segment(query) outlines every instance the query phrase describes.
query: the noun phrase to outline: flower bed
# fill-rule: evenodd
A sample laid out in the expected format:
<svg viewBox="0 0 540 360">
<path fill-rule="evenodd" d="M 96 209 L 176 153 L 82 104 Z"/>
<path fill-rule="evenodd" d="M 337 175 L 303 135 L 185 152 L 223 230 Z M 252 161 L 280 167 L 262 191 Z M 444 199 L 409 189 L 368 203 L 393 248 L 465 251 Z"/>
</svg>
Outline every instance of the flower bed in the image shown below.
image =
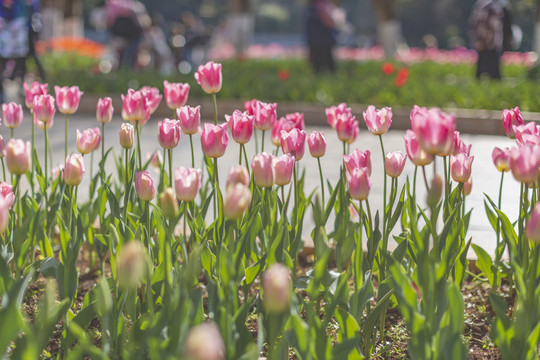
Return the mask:
<svg viewBox="0 0 540 360">
<path fill-rule="evenodd" d="M 269 358 L 358 359 L 368 357 L 427 359 L 466 359 L 470 348 L 478 359 L 484 354 L 481 344 L 504 359 L 537 359 L 540 333 L 540 209 L 537 182 L 540 175 L 540 132 L 534 123 L 525 124 L 518 108 L 503 111 L 503 123 L 508 137 L 517 139 L 517 148 L 493 150 L 494 172 L 501 171 L 501 192 L 505 172 L 510 171 L 522 185 L 519 219 L 512 221 L 500 209 L 502 203 L 486 196 L 485 209 L 498 241 L 494 258 L 467 237 L 471 210 L 466 210 L 465 199 L 471 190 L 473 157 L 455 129 L 455 117 L 438 109 L 414 106 L 411 112 L 411 129 L 404 134 L 406 153 L 384 151 L 384 136 L 392 124 L 392 108 L 369 106 L 362 115 L 369 131 L 379 138 L 384 161 L 383 210 L 371 211 L 371 152 L 379 149 L 351 149 L 359 133 L 359 123 L 345 103 L 326 108 L 327 121 L 343 145 L 343 162 L 335 165 L 342 174 L 336 184 L 326 180 L 319 159 L 327 153 L 324 133 L 305 134 L 303 113 L 291 113 L 277 120 L 276 104 L 253 100 L 218 124 L 216 95 L 222 92 L 222 65 L 209 62 L 194 75 L 200 89 L 212 97 L 215 115 L 214 122 L 200 124 L 200 107 L 185 106 L 191 90 L 189 84 L 164 82 L 164 97 L 157 88 L 146 87 L 124 93 L 119 141 L 124 151 L 118 156 L 104 147 L 102 138 L 114 112 L 110 98 L 98 101 L 96 115 L 101 127 L 76 132 L 76 151 L 68 148 L 69 118 L 75 116 L 82 93 L 78 87 L 55 87 L 56 98 L 47 94 L 48 86 L 36 83 L 26 87 L 26 106 L 34 111 L 33 136 L 45 136 L 44 149 L 11 137 L 2 153 L 3 181 L 0 185 L 0 323 L 0 351 L 11 357 L 124 358 L 250 359 Z M 157 136 L 164 155 L 143 162 L 141 152 L 142 130 L 163 98 L 177 118 L 160 120 Z M 56 110 L 65 115 L 65 165 L 61 168 L 50 169 L 47 141 Z M 305 191 L 302 158 L 309 155 L 319 160 L 320 187 L 310 194 Z M 229 169 L 225 188 L 219 185 L 218 161 L 231 147 L 239 149 L 239 164 Z M 191 142 L 191 167 L 174 168 L 173 151 L 180 141 Z M 16 128 L 22 120 L 22 105 L 3 105 L 2 118 L 7 128 Z M 305 217 L 312 213 L 314 224 L 311 234 L 314 245 L 313 255 L 302 253 L 302 229 L 310 224 Z M 85 154 L 101 153 L 98 172 L 86 174 Z M 84 176 L 91 177 L 88 202 L 77 202 L 80 185 Z M 192 141 L 201 141 L 205 167 L 197 169 Z M 469 272 L 468 248 L 477 252 L 477 273 Z M 401 176 L 407 158 L 416 166 L 413 178 Z M 146 169 L 152 162 L 161 169 L 158 180 Z M 107 174 L 104 169 L 107 162 L 116 163 L 116 174 Z M 427 199 L 417 198 L 417 187 L 426 187 Z M 245 144 L 256 141 L 256 153 L 248 154 Z M 264 143 L 265 132 L 271 133 L 272 144 Z M 392 237 L 398 245 L 391 251 L 388 245 Z M 479 307 L 472 312 L 466 303 Z M 42 164 L 37 153 L 44 152 Z"/>
</svg>

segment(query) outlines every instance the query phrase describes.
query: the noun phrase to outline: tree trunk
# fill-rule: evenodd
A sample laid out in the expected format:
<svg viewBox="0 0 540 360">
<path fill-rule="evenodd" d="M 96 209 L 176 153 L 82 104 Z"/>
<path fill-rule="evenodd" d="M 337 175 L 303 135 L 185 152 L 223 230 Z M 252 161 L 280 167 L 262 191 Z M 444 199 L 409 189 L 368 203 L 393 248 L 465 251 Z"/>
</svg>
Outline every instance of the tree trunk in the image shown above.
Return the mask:
<svg viewBox="0 0 540 360">
<path fill-rule="evenodd" d="M 377 29 L 379 40 L 384 49 L 385 57 L 389 58 L 394 56 L 397 50 L 401 37 L 401 25 L 396 15 L 395 6 L 395 0 L 371 0 L 374 7 L 377 18 Z"/>
</svg>

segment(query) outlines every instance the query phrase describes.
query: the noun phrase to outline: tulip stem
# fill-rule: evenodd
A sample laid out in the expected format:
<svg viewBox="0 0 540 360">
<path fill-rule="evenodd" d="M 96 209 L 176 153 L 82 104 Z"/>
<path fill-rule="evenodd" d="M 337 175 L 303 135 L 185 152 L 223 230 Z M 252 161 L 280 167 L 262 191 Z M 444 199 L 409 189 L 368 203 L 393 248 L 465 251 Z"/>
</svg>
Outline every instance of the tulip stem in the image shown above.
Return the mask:
<svg viewBox="0 0 540 360">
<path fill-rule="evenodd" d="M 448 205 L 449 187 L 449 180 L 448 171 L 449 169 L 447 163 L 448 156 L 444 156 L 442 160 L 443 160 L 444 169 L 445 185 L 445 207 L 449 206 Z"/>
<path fill-rule="evenodd" d="M 3 178 L 4 183 L 6 180 L 6 176 L 5 167 L 4 158 L 2 157 L 0 157 L 1 162 L 2 166 Z"/>
<path fill-rule="evenodd" d="M 413 198 L 416 199 L 416 188 L 417 178 L 418 166 L 415 166 L 415 168 L 413 178 Z"/>
<path fill-rule="evenodd" d="M 218 197 L 219 186 L 218 167 L 217 158 L 214 158 L 214 162 L 213 160 L 214 166 L 214 210 L 215 208 L 214 216 L 218 217 L 219 216 Z"/>
<path fill-rule="evenodd" d="M 217 98 L 216 93 L 213 93 L 212 95 L 214 110 L 214 124 L 217 125 L 218 123 L 217 103 Z"/>
<path fill-rule="evenodd" d="M 45 201 L 45 209 L 47 212 L 48 204 L 48 198 L 47 194 L 48 188 L 48 134 L 47 123 L 44 123 L 45 148 L 44 170 L 44 177 L 45 187 L 43 193 L 44 193 Z"/>
<path fill-rule="evenodd" d="M 90 156 L 90 178 L 92 182 L 93 179 L 93 163 L 94 155 L 94 151 L 91 151 Z"/>
<path fill-rule="evenodd" d="M 172 180 L 173 176 L 172 169 L 172 149 L 167 149 L 168 151 L 168 156 L 169 174 L 169 187 L 172 187 Z"/>
<path fill-rule="evenodd" d="M 293 228 L 296 228 L 296 223 L 298 211 L 298 201 L 297 182 L 297 171 L 296 162 L 293 166 L 294 186 L 294 196 L 295 204 L 293 222 Z"/>
<path fill-rule="evenodd" d="M 429 187 L 426 174 L 425 165 L 422 165 L 422 169 L 423 177 L 426 189 L 426 191 L 429 195 L 429 189 L 430 191 Z"/>
<path fill-rule="evenodd" d="M 278 146 L 280 145 L 276 146 L 275 154 L 273 155 L 278 156 L 280 146 Z"/>
<path fill-rule="evenodd" d="M 65 119 L 65 141 L 64 146 L 65 150 L 65 154 L 64 158 L 67 158 L 68 150 L 68 122 L 69 116 L 70 115 L 66 114 Z"/>
<path fill-rule="evenodd" d="M 242 146 L 244 154 L 244 159 L 246 164 L 246 168 L 248 172 L 248 177 L 250 177 L 249 164 L 247 154 L 246 148 L 244 144 L 242 144 Z"/>
<path fill-rule="evenodd" d="M 191 152 L 192 168 L 196 167 L 195 166 L 194 153 L 193 143 L 192 134 L 189 135 L 190 140 Z"/>
<path fill-rule="evenodd" d="M 184 205 L 183 224 L 183 232 L 184 240 L 182 244 L 184 255 L 184 264 L 187 264 L 188 257 L 186 243 L 188 242 L 186 221 L 188 213 L 188 202 L 184 200 Z"/>
<path fill-rule="evenodd" d="M 125 150 L 125 177 L 124 182 L 125 180 L 124 201 L 124 221 L 127 226 L 127 219 L 128 201 L 129 201 L 128 197 L 129 177 L 129 167 L 128 169 L 129 163 L 129 150 L 127 147 Z"/>
<path fill-rule="evenodd" d="M 320 159 L 320 157 L 317 158 L 318 163 L 321 186 L 322 200 L 323 205 L 323 209 L 327 208 L 326 207 L 324 189 L 324 185 L 322 169 Z"/>
<path fill-rule="evenodd" d="M 31 158 L 32 158 L 31 165 L 31 187 L 32 195 L 33 199 L 35 197 L 34 188 L 34 169 L 35 167 L 33 159 L 34 155 L 35 141 L 35 124 L 33 120 L 32 121 L 32 129 L 31 134 L 32 132 L 31 139 L 31 153 L 32 151 Z M 32 110 L 32 115 L 34 115 L 33 112 Z"/>
<path fill-rule="evenodd" d="M 262 135 L 261 148 L 261 152 L 264 152 L 264 148 L 265 136 L 265 130 L 262 130 Z"/>
<path fill-rule="evenodd" d="M 243 148 L 243 144 L 240 144 L 239 159 L 239 165 L 243 164 L 242 163 Z M 247 162 L 246 165 L 247 167 Z"/>
<path fill-rule="evenodd" d="M 149 253 L 151 256 L 151 220 L 149 208 L 149 201 L 145 201 L 145 208 L 146 222 L 147 222 L 146 226 L 147 234 L 147 244 Z"/>
<path fill-rule="evenodd" d="M 163 150 L 163 157 L 162 161 L 160 165 L 160 181 L 158 187 L 158 189 L 159 193 L 163 192 L 163 191 L 165 184 L 165 164 L 167 156 L 167 150 L 165 147 Z M 156 150 L 156 154 L 157 156 L 157 152 Z"/>
<path fill-rule="evenodd" d="M 21 190 L 20 187 L 21 175 L 16 175 L 16 181 L 15 185 L 16 189 L 15 192 L 16 196 L 17 208 L 17 221 L 18 227 L 22 227 L 22 215 L 20 199 L 20 194 Z"/>
<path fill-rule="evenodd" d="M 498 205 L 498 210 L 501 210 L 502 200 L 502 192 L 504 177 L 505 172 L 503 170 L 501 173 L 500 186 L 499 185 Z M 498 250 L 500 243 L 500 220 L 498 220 L 497 225 L 496 249 Z"/>
<path fill-rule="evenodd" d="M 102 135 L 101 142 L 101 155 L 100 172 L 100 176 L 102 185 L 104 184 L 105 174 L 104 175 L 105 147 L 105 123 L 102 123 L 101 132 L 101 137 Z"/>
<path fill-rule="evenodd" d="M 14 128 L 10 128 L 10 132 L 11 138 L 10 136 L 11 140 L 14 136 Z"/>
<path fill-rule="evenodd" d="M 140 138 L 140 134 L 139 123 L 140 122 L 136 121 L 136 127 L 135 125 L 136 130 L 137 142 L 138 162 L 139 167 L 138 168 L 139 171 L 142 171 L 142 162 L 141 153 Z"/>
</svg>

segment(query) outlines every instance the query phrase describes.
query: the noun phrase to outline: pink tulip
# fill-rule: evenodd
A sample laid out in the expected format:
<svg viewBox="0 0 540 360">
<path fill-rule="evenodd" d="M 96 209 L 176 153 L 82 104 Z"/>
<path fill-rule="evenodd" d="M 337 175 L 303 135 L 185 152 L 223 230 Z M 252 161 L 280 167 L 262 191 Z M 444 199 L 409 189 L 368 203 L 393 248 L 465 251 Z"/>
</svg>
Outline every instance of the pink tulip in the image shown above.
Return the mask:
<svg viewBox="0 0 540 360">
<path fill-rule="evenodd" d="M 153 114 L 156 110 L 160 103 L 162 99 L 162 95 L 160 95 L 159 91 L 156 87 L 145 86 L 139 90 L 142 94 L 144 98 L 145 98 L 148 105 L 150 114 Z"/>
<path fill-rule="evenodd" d="M 55 102 L 54 98 L 50 95 L 38 95 L 34 97 L 33 109 L 34 111 L 34 117 L 35 121 L 41 125 L 47 124 L 47 128 L 51 127 L 50 122 L 52 124 L 55 112 Z"/>
<path fill-rule="evenodd" d="M 175 218 L 178 214 L 179 208 L 177 199 L 175 195 L 175 191 L 171 188 L 166 188 L 159 196 L 159 205 L 161 210 L 165 217 L 170 219 Z"/>
<path fill-rule="evenodd" d="M 161 167 L 163 160 L 161 154 L 161 152 L 156 150 L 157 151 L 152 152 L 147 154 L 147 159 L 151 160 L 150 161 L 150 164 L 159 171 L 161 168 Z"/>
<path fill-rule="evenodd" d="M 390 127 L 392 122 L 392 109 L 388 107 L 383 108 L 378 110 L 371 104 L 363 114 L 364 119 L 368 128 L 373 135 L 382 135 L 386 133 Z"/>
<path fill-rule="evenodd" d="M 70 186 L 78 186 L 82 181 L 82 179 L 85 173 L 84 158 L 79 154 L 72 154 L 67 156 L 66 161 L 64 168 L 63 177 L 66 184 Z"/>
<path fill-rule="evenodd" d="M 501 148 L 495 147 L 493 150 L 492 155 L 492 159 L 494 164 L 498 171 L 502 172 L 506 172 L 510 170 L 510 152 L 509 148 L 499 149 Z"/>
<path fill-rule="evenodd" d="M 422 166 L 430 164 L 433 160 L 433 155 L 426 152 L 419 146 L 417 138 L 415 133 L 411 130 L 407 130 L 404 138 L 405 142 L 406 151 L 408 156 L 412 163 L 418 166 Z"/>
<path fill-rule="evenodd" d="M 450 165 L 451 175 L 454 181 L 462 183 L 466 183 L 470 177 L 472 168 L 472 163 L 474 159 L 474 156 L 469 156 L 464 153 L 459 153 L 457 156 L 451 155 L 450 161 Z"/>
<path fill-rule="evenodd" d="M 290 113 L 285 115 L 285 119 L 293 123 L 295 127 L 299 130 L 305 130 L 304 115 L 303 113 L 296 112 L 294 113 Z"/>
<path fill-rule="evenodd" d="M 0 182 L 0 195 L 3 196 L 6 202 L 8 207 L 11 207 L 15 199 L 15 197 L 13 193 L 13 187 L 12 185 L 5 182 Z"/>
<path fill-rule="evenodd" d="M 6 154 L 6 146 L 3 138 L 0 134 L 0 158 L 4 158 Z"/>
<path fill-rule="evenodd" d="M 317 158 L 324 156 L 326 151 L 326 141 L 323 132 L 314 131 L 313 133 L 308 136 L 307 141 L 310 152 L 312 156 L 312 157 Z"/>
<path fill-rule="evenodd" d="M 52 173 L 53 179 L 57 179 L 62 173 L 63 175 L 64 165 L 65 164 L 60 164 L 58 165 L 53 167 L 51 171 Z"/>
<path fill-rule="evenodd" d="M 461 139 L 460 134 L 458 131 L 454 131 L 454 138 L 453 155 L 456 155 L 460 153 L 464 153 L 468 155 L 470 155 L 470 150 L 472 146 L 473 145 L 466 145 L 464 141 Z"/>
<path fill-rule="evenodd" d="M 351 108 L 347 107 L 347 103 L 341 103 L 337 106 L 332 106 L 329 108 L 325 108 L 325 113 L 327 117 L 327 121 L 330 126 L 334 129 L 336 129 L 336 123 L 338 118 L 342 115 L 346 115 L 346 117 L 352 117 L 352 115 Z"/>
<path fill-rule="evenodd" d="M 239 183 L 245 186 L 249 186 L 250 182 L 250 177 L 247 168 L 241 165 L 236 165 L 230 168 L 227 180 L 226 186 L 228 189 L 228 187 L 236 184 Z"/>
<path fill-rule="evenodd" d="M 292 300 L 292 282 L 289 268 L 279 263 L 275 263 L 268 268 L 263 274 L 262 280 L 263 292 L 263 301 L 265 309 L 272 314 L 280 314 L 286 311 L 289 307 Z"/>
<path fill-rule="evenodd" d="M 173 149 L 178 145 L 180 138 L 181 133 L 180 122 L 179 120 L 171 120 L 166 118 L 158 123 L 158 140 L 160 144 L 163 148 L 169 149 Z"/>
<path fill-rule="evenodd" d="M 528 145 L 524 145 L 518 148 L 515 147 L 510 150 L 510 168 L 515 179 L 519 182 L 532 185 L 536 183 L 540 174 L 539 164 L 540 166 L 540 148 L 535 146 Z"/>
<path fill-rule="evenodd" d="M 275 176 L 275 184 L 279 186 L 283 186 L 289 184 L 293 175 L 295 160 L 292 156 L 288 154 L 283 155 L 278 157 L 273 158 L 273 164 Z"/>
<path fill-rule="evenodd" d="M 227 146 L 229 141 L 229 137 L 227 131 L 227 123 L 223 123 L 219 125 L 215 125 L 208 123 L 204 123 L 204 130 L 199 129 L 201 136 L 201 143 L 203 151 L 205 155 L 211 158 L 218 158 L 224 155 Z"/>
<path fill-rule="evenodd" d="M 369 149 L 363 152 L 359 149 L 355 149 L 352 154 L 343 156 L 346 168 L 349 173 L 352 173 L 354 169 L 360 168 L 364 168 L 367 170 L 368 176 L 371 176 L 372 167 L 371 162 L 371 155 Z"/>
<path fill-rule="evenodd" d="M 471 194 L 473 184 L 472 177 L 473 176 L 469 177 L 468 181 L 464 183 L 464 193 L 466 196 Z"/>
<path fill-rule="evenodd" d="M 119 131 L 119 140 L 120 144 L 124 149 L 128 149 L 132 147 L 133 146 L 134 138 L 134 126 L 129 123 L 122 123 L 121 127 Z"/>
<path fill-rule="evenodd" d="M 240 144 L 245 144 L 249 142 L 253 133 L 254 121 L 254 116 L 250 115 L 246 112 L 242 112 L 238 110 L 235 110 L 232 115 L 225 115 L 226 121 L 228 122 L 234 141 Z"/>
<path fill-rule="evenodd" d="M 151 201 L 155 196 L 155 190 L 153 178 L 148 170 L 144 170 L 146 171 L 136 172 L 136 178 L 135 183 L 136 191 L 140 199 L 144 201 Z"/>
<path fill-rule="evenodd" d="M 238 219 L 242 217 L 242 216 L 249 206 L 251 199 L 251 193 L 250 188 L 242 184 L 238 183 L 234 185 L 227 188 L 223 206 L 224 214 L 227 218 L 234 219 Z"/>
<path fill-rule="evenodd" d="M 502 117 L 504 129 L 507 136 L 511 139 L 515 139 L 515 134 L 513 128 L 514 126 L 525 125 L 518 106 L 513 109 L 504 109 L 502 113 Z"/>
<path fill-rule="evenodd" d="M 205 92 L 209 94 L 213 94 L 219 92 L 221 88 L 222 84 L 222 66 L 223 65 L 209 61 L 204 65 L 200 65 L 197 72 L 195 74 L 195 78 L 198 83 Z"/>
<path fill-rule="evenodd" d="M 178 109 L 186 104 L 189 95 L 190 85 L 186 83 L 170 83 L 165 80 L 164 83 L 164 94 L 166 103 L 168 107 L 172 110 Z"/>
<path fill-rule="evenodd" d="M 8 104 L 2 104 L 2 117 L 7 128 L 17 128 L 21 124 L 23 117 L 23 113 L 22 106 L 12 102 Z"/>
<path fill-rule="evenodd" d="M 350 194 L 353 199 L 362 201 L 367 199 L 368 197 L 371 186 L 371 181 L 369 177 L 368 172 L 366 168 L 356 168 L 351 172 L 347 172 L 346 175 Z"/>
<path fill-rule="evenodd" d="M 414 105 L 414 106 L 410 113 L 410 117 L 411 129 L 416 132 L 416 121 L 418 117 L 422 117 L 427 115 L 428 109 L 425 107 L 420 107 L 416 105 Z"/>
<path fill-rule="evenodd" d="M 534 207 L 530 217 L 527 223 L 525 231 L 526 236 L 529 241 L 533 241 L 540 244 L 540 203 L 536 203 Z"/>
<path fill-rule="evenodd" d="M 274 183 L 273 157 L 274 155 L 264 152 L 254 156 L 251 165 L 253 171 L 253 175 L 255 184 L 261 187 L 272 187 Z"/>
<path fill-rule="evenodd" d="M 176 110 L 177 116 L 180 122 L 182 132 L 187 135 L 192 135 L 197 133 L 200 125 L 200 106 L 194 107 L 187 106 L 183 106 Z"/>
<path fill-rule="evenodd" d="M 403 153 L 399 152 L 387 152 L 385 159 L 385 169 L 388 176 L 395 177 L 399 177 L 403 171 L 406 161 L 406 157 Z"/>
<path fill-rule="evenodd" d="M 85 130 L 81 133 L 77 128 L 76 146 L 78 151 L 82 154 L 87 154 L 98 148 L 100 144 L 101 140 L 101 130 L 97 127 L 95 128 L 90 128 Z"/>
<path fill-rule="evenodd" d="M 257 99 L 253 99 L 244 102 L 244 110 L 250 115 L 254 115 L 255 113 L 255 108 L 256 104 L 258 101 Z"/>
<path fill-rule="evenodd" d="M 519 146 L 527 143 L 533 145 L 540 145 L 540 130 L 535 122 L 530 122 L 524 125 L 512 126 L 514 137 Z"/>
<path fill-rule="evenodd" d="M 8 169 L 12 174 L 17 175 L 21 175 L 27 172 L 30 166 L 31 156 L 30 152 L 31 147 L 30 142 L 25 142 L 19 139 L 10 139 L 7 144 L 6 149 L 6 160 Z"/>
<path fill-rule="evenodd" d="M 81 97 L 83 93 L 78 86 L 74 86 L 70 87 L 66 86 L 63 87 L 55 86 L 56 102 L 59 111 L 64 114 L 69 115 L 74 113 L 77 111 L 80 101 Z"/>
<path fill-rule="evenodd" d="M 290 121 L 283 117 L 276 121 L 273 125 L 271 135 L 271 139 L 272 143 L 276 146 L 280 146 L 281 144 L 281 132 L 282 130 L 288 132 L 289 132 L 296 127 L 294 122 Z"/>
<path fill-rule="evenodd" d="M 265 103 L 257 100 L 253 109 L 254 113 L 254 124 L 256 128 L 260 130 L 265 131 L 272 129 L 273 125 L 277 118 L 277 103 Z"/>
<path fill-rule="evenodd" d="M 359 133 L 359 127 L 358 122 L 355 117 L 350 114 L 342 114 L 338 116 L 335 125 L 335 127 L 339 140 L 349 144 L 353 143 L 356 139 Z"/>
<path fill-rule="evenodd" d="M 133 89 L 129 89 L 126 95 L 122 95 L 123 104 L 122 111 L 122 116 L 124 120 L 142 126 L 149 120 L 150 116 L 150 106 L 147 99 L 141 91 L 134 91 Z"/>
<path fill-rule="evenodd" d="M 283 153 L 289 154 L 294 157 L 295 157 L 295 161 L 300 161 L 304 155 L 306 135 L 305 131 L 294 128 L 288 132 L 281 130 L 281 146 Z"/>
<path fill-rule="evenodd" d="M 454 145 L 455 117 L 452 115 L 448 115 L 437 108 L 430 109 L 424 114 L 415 118 L 415 134 L 422 149 L 431 155 L 447 156 L 452 153 Z"/>
<path fill-rule="evenodd" d="M 104 98 L 100 98 L 98 101 L 96 109 L 96 118 L 98 122 L 105 124 L 109 123 L 112 119 L 113 114 L 114 110 L 112 103 L 112 99 L 110 97 L 106 97 Z"/>
<path fill-rule="evenodd" d="M 25 103 L 28 109 L 33 109 L 33 105 L 34 103 L 33 101 L 35 96 L 42 95 L 46 95 L 48 90 L 48 84 L 41 84 L 37 82 L 33 82 L 30 88 L 25 82 L 23 86 L 25 90 Z"/>
<path fill-rule="evenodd" d="M 9 204 L 10 200 L 6 199 L 1 195 L 0 196 L 0 234 L 3 234 L 7 229 L 9 225 L 9 209 L 10 205 Z"/>
<path fill-rule="evenodd" d="M 201 184 L 201 170 L 199 169 L 180 167 L 175 170 L 175 186 L 176 196 L 178 200 L 183 201 L 193 201 L 195 198 L 200 188 Z"/>
<path fill-rule="evenodd" d="M 226 348 L 221 334 L 217 326 L 213 323 L 204 322 L 191 329 L 190 330 L 187 335 L 184 347 L 185 354 L 185 358 L 189 360 L 224 360 L 225 358 Z"/>
</svg>

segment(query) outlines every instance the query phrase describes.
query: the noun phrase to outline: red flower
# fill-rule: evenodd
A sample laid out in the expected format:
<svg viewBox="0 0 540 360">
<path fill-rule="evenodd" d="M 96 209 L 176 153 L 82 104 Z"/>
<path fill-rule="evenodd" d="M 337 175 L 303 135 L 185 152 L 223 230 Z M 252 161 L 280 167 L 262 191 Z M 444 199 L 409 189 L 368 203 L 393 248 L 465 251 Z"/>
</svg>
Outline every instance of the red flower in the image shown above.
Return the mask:
<svg viewBox="0 0 540 360">
<path fill-rule="evenodd" d="M 278 71 L 278 78 L 283 81 L 285 81 L 289 79 L 290 77 L 290 72 L 287 70 L 283 69 Z"/>
<path fill-rule="evenodd" d="M 408 79 L 409 75 L 409 70 L 406 68 L 402 68 L 398 70 L 396 78 L 394 83 L 396 87 L 401 87 L 405 85 Z"/>
<path fill-rule="evenodd" d="M 385 75 L 389 75 L 393 74 L 395 69 L 393 64 L 388 62 L 385 62 L 382 66 L 382 71 Z"/>
</svg>

